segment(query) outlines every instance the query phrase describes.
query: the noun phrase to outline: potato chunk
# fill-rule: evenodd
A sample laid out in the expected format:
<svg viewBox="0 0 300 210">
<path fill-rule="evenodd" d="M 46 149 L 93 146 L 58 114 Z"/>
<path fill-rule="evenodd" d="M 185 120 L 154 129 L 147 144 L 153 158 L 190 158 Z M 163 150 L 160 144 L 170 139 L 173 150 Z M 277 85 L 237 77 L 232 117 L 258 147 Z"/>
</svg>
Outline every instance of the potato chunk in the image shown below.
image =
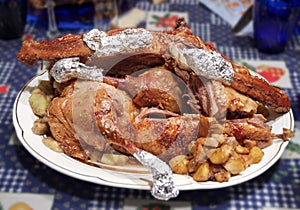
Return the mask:
<svg viewBox="0 0 300 210">
<path fill-rule="evenodd" d="M 231 174 L 235 175 L 240 173 L 241 172 L 245 170 L 245 164 L 244 164 L 242 159 L 233 159 L 231 158 L 223 165 L 226 170 Z"/>
<path fill-rule="evenodd" d="M 35 134 L 39 135 L 43 135 L 49 132 L 49 126 L 47 122 L 44 118 L 40 118 L 36 120 L 35 120 L 32 128 L 32 132 Z"/>
<path fill-rule="evenodd" d="M 51 137 L 47 137 L 42 140 L 42 141 L 46 147 L 47 147 L 56 152 L 60 152 L 59 153 L 63 152 L 63 151 L 58 142 Z"/>
<path fill-rule="evenodd" d="M 43 117 L 49 104 L 53 98 L 54 96 L 54 90 L 49 81 L 46 81 L 42 80 L 37 87 L 33 90 L 29 98 L 29 103 L 32 109 L 34 114 L 40 117 Z"/>
<path fill-rule="evenodd" d="M 254 146 L 250 151 L 249 155 L 252 157 L 253 163 L 257 163 L 260 162 L 264 154 L 264 152 L 258 147 Z"/>
<path fill-rule="evenodd" d="M 122 166 L 126 165 L 126 163 L 128 160 L 128 156 L 117 154 L 103 154 L 102 158 L 101 159 L 101 163 L 103 163 L 109 165 L 113 165 Z"/>
<path fill-rule="evenodd" d="M 248 154 L 249 153 L 249 149 L 246 147 L 244 147 L 240 145 L 238 145 L 235 149 L 236 152 L 240 154 Z"/>
<path fill-rule="evenodd" d="M 225 144 L 218 148 L 213 151 L 211 155 L 209 155 L 209 160 L 214 164 L 222 164 L 226 162 L 229 158 L 233 150 L 231 146 Z"/>
<path fill-rule="evenodd" d="M 29 99 L 29 103 L 31 107 L 34 114 L 40 117 L 43 117 L 50 102 L 45 94 L 39 89 L 34 89 L 34 90 L 30 96 Z"/>
<path fill-rule="evenodd" d="M 189 161 L 187 159 L 185 155 L 180 155 L 176 156 L 169 161 L 169 164 L 173 172 L 177 174 L 187 174 L 188 172 L 188 165 Z"/>
<path fill-rule="evenodd" d="M 210 166 L 208 162 L 207 161 L 203 163 L 198 167 L 198 168 L 195 173 L 194 172 L 193 179 L 196 181 L 207 181 L 209 178 L 210 170 Z"/>
<path fill-rule="evenodd" d="M 54 89 L 49 81 L 44 80 L 40 81 L 40 82 L 38 86 L 38 90 L 39 89 L 48 96 L 50 96 L 54 95 Z"/>
<path fill-rule="evenodd" d="M 227 182 L 231 176 L 231 175 L 228 171 L 224 169 L 225 170 L 222 170 L 214 174 L 214 176 L 216 180 L 216 181 L 221 182 Z"/>
</svg>

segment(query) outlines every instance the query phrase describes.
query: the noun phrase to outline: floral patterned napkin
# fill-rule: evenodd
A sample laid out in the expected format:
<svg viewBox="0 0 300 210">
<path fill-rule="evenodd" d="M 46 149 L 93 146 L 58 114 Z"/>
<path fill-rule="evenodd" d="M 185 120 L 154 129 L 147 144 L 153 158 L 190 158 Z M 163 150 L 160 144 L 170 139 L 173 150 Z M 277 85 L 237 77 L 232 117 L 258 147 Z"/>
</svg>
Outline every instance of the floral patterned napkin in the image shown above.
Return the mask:
<svg viewBox="0 0 300 210">
<path fill-rule="evenodd" d="M 188 23 L 188 13 L 184 12 L 165 12 L 153 11 L 149 11 L 147 15 L 146 26 L 147 29 L 155 31 L 168 30 L 173 30 L 176 24 L 176 20 L 179 18 L 184 18 Z"/>
<path fill-rule="evenodd" d="M 54 198 L 54 195 L 44 194 L 21 193 L 6 193 L 0 192 L 0 210 L 18 210 L 22 209 L 23 210 L 33 210 L 37 209 L 50 210 L 52 206 Z"/>
</svg>

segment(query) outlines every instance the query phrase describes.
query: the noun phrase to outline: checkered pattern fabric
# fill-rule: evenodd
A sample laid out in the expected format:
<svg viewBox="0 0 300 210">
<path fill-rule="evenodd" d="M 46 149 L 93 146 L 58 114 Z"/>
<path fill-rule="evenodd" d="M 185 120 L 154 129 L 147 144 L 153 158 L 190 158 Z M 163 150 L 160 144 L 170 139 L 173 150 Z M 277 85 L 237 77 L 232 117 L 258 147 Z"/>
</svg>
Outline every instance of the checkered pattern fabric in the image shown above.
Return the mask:
<svg viewBox="0 0 300 210">
<path fill-rule="evenodd" d="M 65 210 L 74 209 L 105 210 L 109 209 L 121 210 L 125 199 L 129 198 L 140 199 L 153 199 L 148 191 L 109 187 L 81 181 L 59 173 L 41 163 L 28 153 L 22 145 L 8 145 L 14 131 L 12 124 L 12 107 L 18 92 L 36 72 L 37 67 L 29 67 L 16 60 L 16 55 L 21 45 L 21 40 L 0 40 L 0 89 L 0 114 L 0 192 L 9 192 L 42 193 L 55 195 L 53 209 Z M 211 209 L 250 210 L 256 210 L 265 207 L 286 208 L 300 208 L 300 159 L 282 159 L 260 176 L 242 184 L 222 189 L 190 191 L 184 191 L 174 200 L 191 201 L 193 206 L 193 210 Z M 217 49 L 233 60 L 241 59 L 284 60 L 289 69 L 293 88 L 285 90 L 291 100 L 296 121 L 300 119 L 300 67 L 299 63 L 300 53 L 299 49 L 300 37 L 294 37 L 284 53 L 275 55 L 263 54 L 253 47 L 252 39 L 248 37 L 236 37 L 231 35 L 229 24 L 221 18 L 204 7 L 199 5 L 198 0 L 166 0 L 165 3 L 154 5 L 145 0 L 137 1 L 136 7 L 149 11 L 168 11 L 189 12 L 189 23 L 195 35 L 199 35 L 204 41 L 214 43 Z M 34 34 L 34 39 L 46 39 L 45 28 L 31 19 L 27 24 L 25 30 L 27 34 Z M 79 33 L 84 33 L 82 28 Z M 70 31 L 62 31 L 66 34 Z"/>
<path fill-rule="evenodd" d="M 12 169 L 4 168 L 0 168 L 0 176 L 1 180 L 0 185 L 0 191 L 3 192 L 21 192 L 25 181 L 28 173 L 26 170 L 19 169 L 15 169 L 11 168 Z"/>
</svg>

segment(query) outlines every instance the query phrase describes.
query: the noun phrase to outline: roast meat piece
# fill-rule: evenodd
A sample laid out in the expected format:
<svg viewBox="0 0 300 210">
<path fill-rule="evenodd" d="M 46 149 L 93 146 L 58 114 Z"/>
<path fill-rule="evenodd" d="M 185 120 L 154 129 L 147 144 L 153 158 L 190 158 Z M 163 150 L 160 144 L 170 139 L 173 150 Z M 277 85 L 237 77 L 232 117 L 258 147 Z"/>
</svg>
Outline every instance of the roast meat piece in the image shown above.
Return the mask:
<svg viewBox="0 0 300 210">
<path fill-rule="evenodd" d="M 89 81 L 79 81 L 71 84 L 64 90 L 62 95 L 56 98 L 52 101 L 48 110 L 48 120 L 51 132 L 53 136 L 61 145 L 65 153 L 71 156 L 82 159 L 86 159 L 89 151 L 90 146 L 97 148 L 101 152 L 109 144 L 117 146 L 121 152 L 133 154 L 137 148 L 147 151 L 164 159 L 168 159 L 179 154 L 187 154 L 187 144 L 197 138 L 199 129 L 199 115 L 193 114 L 188 114 L 181 116 L 167 110 L 162 110 L 154 107 L 139 109 L 133 102 L 127 93 L 108 84 Z"/>
<path fill-rule="evenodd" d="M 272 127 L 266 124 L 266 119 L 263 115 L 259 114 L 256 114 L 251 117 L 247 118 L 236 119 L 226 120 L 224 133 L 230 136 L 233 136 L 238 140 L 242 142 L 245 140 L 250 140 L 257 141 L 257 146 L 263 148 L 272 144 L 272 140 L 277 137 L 271 134 Z"/>
<path fill-rule="evenodd" d="M 166 70 L 163 66 L 159 66 L 149 69 L 145 69 L 138 71 L 131 75 L 128 75 L 123 79 L 112 77 L 105 77 L 105 83 L 113 85 L 119 89 L 126 91 L 132 99 L 135 104 L 140 107 L 156 107 L 164 110 L 168 110 L 175 113 L 191 113 L 191 108 L 188 104 L 189 92 L 187 88 L 185 83 L 175 74 L 170 71 Z"/>
</svg>

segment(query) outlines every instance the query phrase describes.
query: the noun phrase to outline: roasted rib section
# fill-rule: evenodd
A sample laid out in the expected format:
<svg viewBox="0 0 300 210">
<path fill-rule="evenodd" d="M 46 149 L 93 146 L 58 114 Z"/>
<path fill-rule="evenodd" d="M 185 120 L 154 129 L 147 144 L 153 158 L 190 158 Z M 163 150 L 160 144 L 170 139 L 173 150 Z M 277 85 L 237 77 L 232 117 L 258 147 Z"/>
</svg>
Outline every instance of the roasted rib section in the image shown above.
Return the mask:
<svg viewBox="0 0 300 210">
<path fill-rule="evenodd" d="M 40 41 L 28 40 L 23 41 L 22 47 L 17 56 L 19 60 L 29 65 L 33 65 L 40 60 L 55 61 L 62 58 L 72 57 L 76 57 L 76 56 L 80 57 L 84 60 L 93 54 L 93 51 L 88 48 L 82 39 L 83 35 L 81 34 L 77 35 L 73 34 L 69 34 L 62 37 L 58 38 L 54 40 L 44 40 Z"/>
<path fill-rule="evenodd" d="M 276 112 L 280 113 L 284 113 L 290 110 L 290 101 L 288 97 L 283 90 L 277 87 L 271 85 L 265 80 L 256 76 L 251 76 L 248 70 L 244 67 L 237 66 L 236 68 L 235 75 L 232 82 L 231 87 L 245 94 L 258 101 L 262 102 L 266 106 L 274 108 Z"/>
</svg>

